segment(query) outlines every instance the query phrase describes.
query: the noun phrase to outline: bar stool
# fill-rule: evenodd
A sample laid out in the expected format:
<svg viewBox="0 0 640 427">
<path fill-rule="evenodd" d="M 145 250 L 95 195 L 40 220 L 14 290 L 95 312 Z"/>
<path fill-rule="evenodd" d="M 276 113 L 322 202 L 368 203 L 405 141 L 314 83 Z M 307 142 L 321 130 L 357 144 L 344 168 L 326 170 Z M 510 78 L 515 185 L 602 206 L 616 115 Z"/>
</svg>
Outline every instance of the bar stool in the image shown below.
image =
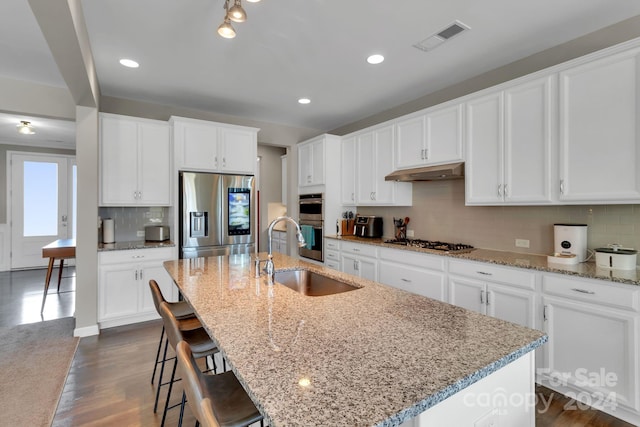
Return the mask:
<svg viewBox="0 0 640 427">
<path fill-rule="evenodd" d="M 213 365 L 214 373 L 216 368 L 213 356 L 219 351 L 215 344 L 203 327 L 190 330 L 181 330 L 179 322 L 169 308 L 169 305 L 165 302 L 160 303 L 160 313 L 163 319 L 166 333 L 168 341 L 174 351 L 179 342 L 184 341 L 190 348 L 195 359 L 210 357 Z M 161 425 L 163 427 L 169 407 L 170 399 L 176 372 L 177 364 L 177 357 L 175 358 L 170 381 L 168 382 L 169 388 L 167 394 Z M 160 388 L 162 384 L 159 384 L 156 399 L 156 406 Z M 157 407 L 153 407 L 155 412 Z"/>
<path fill-rule="evenodd" d="M 160 315 L 160 304 L 163 302 L 167 303 L 169 308 L 178 321 L 181 329 L 186 330 L 198 328 L 202 326 L 200 322 L 196 317 L 192 307 L 186 301 L 174 302 L 170 302 L 166 301 L 156 281 L 152 279 L 149 282 L 151 293 L 156 311 Z M 159 359 L 165 332 L 164 321 L 157 350 L 151 382 L 152 386 L 154 383 L 158 364 L 162 362 Z M 163 360 L 165 360 L 168 346 L 168 340 L 165 340 L 165 347 Z M 163 368 L 159 377 L 162 378 Z"/>
<path fill-rule="evenodd" d="M 186 401 L 197 419 L 196 427 L 201 424 L 205 427 L 236 427 L 247 426 L 264 419 L 244 390 L 234 374 L 230 371 L 215 375 L 206 375 L 200 372 L 189 346 L 185 341 L 180 341 L 176 347 L 177 360 L 181 371 L 184 387 L 182 412 Z"/>
</svg>

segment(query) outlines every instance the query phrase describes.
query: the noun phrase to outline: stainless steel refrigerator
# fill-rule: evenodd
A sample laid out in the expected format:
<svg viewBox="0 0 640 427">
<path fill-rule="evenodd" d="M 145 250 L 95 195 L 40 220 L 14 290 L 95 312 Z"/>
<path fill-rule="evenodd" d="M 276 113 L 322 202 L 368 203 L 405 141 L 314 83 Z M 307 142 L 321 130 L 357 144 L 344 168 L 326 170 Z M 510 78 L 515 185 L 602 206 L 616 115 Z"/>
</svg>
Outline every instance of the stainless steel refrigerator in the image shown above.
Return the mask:
<svg viewBox="0 0 640 427">
<path fill-rule="evenodd" d="M 179 200 L 180 224 L 179 237 L 181 258 L 189 258 L 235 254 L 247 254 L 255 251 L 255 222 L 256 202 L 253 175 L 233 175 L 192 172 L 180 172 L 179 179 L 180 196 Z"/>
</svg>

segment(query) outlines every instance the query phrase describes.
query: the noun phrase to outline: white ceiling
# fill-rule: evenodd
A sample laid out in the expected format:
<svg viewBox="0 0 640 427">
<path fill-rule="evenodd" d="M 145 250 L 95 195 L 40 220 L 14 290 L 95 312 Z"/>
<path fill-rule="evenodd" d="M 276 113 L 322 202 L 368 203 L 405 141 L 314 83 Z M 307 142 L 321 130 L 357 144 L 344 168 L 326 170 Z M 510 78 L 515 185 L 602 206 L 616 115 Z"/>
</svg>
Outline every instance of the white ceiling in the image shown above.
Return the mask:
<svg viewBox="0 0 640 427">
<path fill-rule="evenodd" d="M 205 110 L 269 122 L 328 131 L 402 104 L 469 78 L 633 16 L 640 14 L 640 2 L 636 0 L 542 0 L 525 2 L 509 0 L 388 1 L 264 0 L 258 3 L 242 3 L 248 14 L 247 22 L 234 25 L 238 37 L 230 40 L 219 37 L 215 32 L 224 15 L 223 0 L 82 0 L 89 35 L 102 95 Z M 65 86 L 26 0 L 2 0 L 0 11 L 0 76 L 61 87 Z M 456 21 L 467 24 L 472 29 L 429 52 L 424 52 L 411 46 Z M 370 53 L 382 53 L 387 59 L 377 67 L 367 64 L 365 60 Z M 127 69 L 117 63 L 123 57 L 137 60 L 142 65 L 137 69 Z M 299 97 L 310 97 L 311 104 L 303 106 L 296 103 Z M 6 137 L 4 124 L 0 129 L 0 141 Z"/>
</svg>

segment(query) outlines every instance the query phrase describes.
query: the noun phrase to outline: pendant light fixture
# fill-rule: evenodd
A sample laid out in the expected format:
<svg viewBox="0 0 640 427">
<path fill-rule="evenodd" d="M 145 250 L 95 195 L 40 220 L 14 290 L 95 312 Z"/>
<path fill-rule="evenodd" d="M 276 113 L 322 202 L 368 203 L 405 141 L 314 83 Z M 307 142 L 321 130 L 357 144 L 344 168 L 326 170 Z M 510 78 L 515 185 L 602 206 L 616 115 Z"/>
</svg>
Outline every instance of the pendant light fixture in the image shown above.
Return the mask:
<svg viewBox="0 0 640 427">
<path fill-rule="evenodd" d="M 35 131 L 33 127 L 29 121 L 21 121 L 17 126 L 18 133 L 22 134 L 27 135 L 35 134 Z"/>
<path fill-rule="evenodd" d="M 231 24 L 231 21 L 239 23 L 245 22 L 247 18 L 247 14 L 243 7 L 242 8 L 241 0 L 225 0 L 224 4 L 225 16 L 222 24 L 218 28 L 218 34 L 225 38 L 234 38 L 236 34 L 235 30 Z M 246 0 L 252 3 L 256 3 L 261 0 Z M 233 2 L 233 6 L 229 7 L 231 1 Z"/>
</svg>

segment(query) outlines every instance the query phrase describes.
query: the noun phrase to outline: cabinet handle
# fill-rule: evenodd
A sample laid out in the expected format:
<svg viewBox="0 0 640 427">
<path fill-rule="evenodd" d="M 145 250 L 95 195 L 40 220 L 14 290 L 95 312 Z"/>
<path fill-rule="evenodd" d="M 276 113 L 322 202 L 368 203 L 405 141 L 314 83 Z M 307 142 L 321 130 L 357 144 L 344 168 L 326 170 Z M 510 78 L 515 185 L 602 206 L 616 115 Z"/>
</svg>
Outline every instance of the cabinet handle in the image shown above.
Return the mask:
<svg viewBox="0 0 640 427">
<path fill-rule="evenodd" d="M 376 200 L 376 192 L 372 192 L 373 197 L 371 198 L 374 200 Z"/>
<path fill-rule="evenodd" d="M 427 160 L 429 159 L 429 153 L 428 149 L 424 149 L 424 159 Z"/>
<path fill-rule="evenodd" d="M 137 259 L 146 257 L 143 255 L 133 255 L 132 258 Z"/>
<path fill-rule="evenodd" d="M 577 292 L 585 294 L 594 295 L 595 293 L 595 292 L 582 289 L 578 288 L 572 288 L 572 290 Z"/>
<path fill-rule="evenodd" d="M 481 304 L 484 304 L 485 303 L 484 298 L 484 290 L 481 290 L 480 295 L 480 300 Z"/>
<path fill-rule="evenodd" d="M 503 185 L 499 184 L 498 183 L 497 192 L 498 197 L 502 197 L 502 186 Z"/>
<path fill-rule="evenodd" d="M 353 248 L 354 253 L 355 252 L 359 252 L 361 250 L 357 248 Z"/>
<path fill-rule="evenodd" d="M 214 158 L 214 162 L 215 168 L 218 168 L 218 158 L 216 155 Z"/>
<path fill-rule="evenodd" d="M 142 198 L 142 194 L 139 190 L 138 195 L 138 199 L 141 200 Z"/>
<path fill-rule="evenodd" d="M 411 283 L 412 281 L 408 279 L 402 278 L 401 277 L 401 281 L 408 283 Z"/>
<path fill-rule="evenodd" d="M 138 270 L 135 270 L 135 279 L 137 282 L 138 278 Z"/>
<path fill-rule="evenodd" d="M 560 180 L 560 194 L 564 194 L 564 180 Z"/>
<path fill-rule="evenodd" d="M 547 305 L 544 305 L 543 308 L 543 320 L 546 321 L 547 319 Z"/>
<path fill-rule="evenodd" d="M 354 260 L 354 270 L 357 271 L 359 270 L 359 265 L 357 260 Z"/>
<path fill-rule="evenodd" d="M 141 270 L 143 269 L 139 270 L 139 276 L 140 280 L 143 280 L 143 270 Z"/>
<path fill-rule="evenodd" d="M 508 197 L 508 185 L 506 184 L 504 184 L 503 193 L 505 198 Z"/>
<path fill-rule="evenodd" d="M 134 200 L 137 199 L 137 191 L 134 191 L 133 194 Z"/>
<path fill-rule="evenodd" d="M 477 271 L 477 273 L 483 275 L 490 276 L 493 274 L 491 273 L 481 271 Z"/>
<path fill-rule="evenodd" d="M 352 191 L 351 196 L 351 200 L 354 201 L 355 197 L 354 198 L 354 194 Z"/>
<path fill-rule="evenodd" d="M 486 294 L 486 305 L 489 306 L 490 304 L 490 291 L 487 291 Z"/>
<path fill-rule="evenodd" d="M 223 157 L 222 160 L 222 166 L 225 167 L 226 167 L 226 157 Z"/>
</svg>

